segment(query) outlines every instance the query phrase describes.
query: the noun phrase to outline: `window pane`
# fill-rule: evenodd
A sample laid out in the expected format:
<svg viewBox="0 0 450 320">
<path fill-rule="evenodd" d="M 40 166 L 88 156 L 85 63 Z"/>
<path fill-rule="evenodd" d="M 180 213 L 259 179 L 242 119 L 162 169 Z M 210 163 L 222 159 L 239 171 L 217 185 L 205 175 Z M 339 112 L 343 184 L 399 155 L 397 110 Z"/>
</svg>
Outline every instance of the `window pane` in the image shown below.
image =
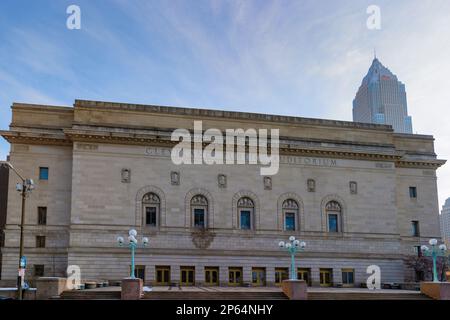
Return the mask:
<svg viewBox="0 0 450 320">
<path fill-rule="evenodd" d="M 250 219 L 251 215 L 250 211 L 246 210 L 242 210 L 240 213 L 240 219 L 241 229 L 247 230 L 251 229 L 251 223 Z"/>
<path fill-rule="evenodd" d="M 416 198 L 417 196 L 417 191 L 416 187 L 409 187 L 409 191 L 411 199 L 412 198 Z"/>
<path fill-rule="evenodd" d="M 332 232 L 338 232 L 338 218 L 337 214 L 330 214 L 328 215 L 328 219 L 329 231 Z"/>
<path fill-rule="evenodd" d="M 42 180 L 48 180 L 49 172 L 49 171 L 48 167 L 40 167 L 39 170 L 39 179 Z"/>
<path fill-rule="evenodd" d="M 286 213 L 285 218 L 285 220 L 286 230 L 291 231 L 291 230 L 295 230 L 295 214 L 293 213 Z"/>
<path fill-rule="evenodd" d="M 194 209 L 194 226 L 197 227 L 204 227 L 205 225 L 205 218 L 204 220 L 205 213 L 204 215 L 205 210 L 203 209 Z"/>
<path fill-rule="evenodd" d="M 41 225 L 45 225 L 46 223 L 46 218 L 47 208 L 45 207 L 38 207 L 38 224 Z"/>
<path fill-rule="evenodd" d="M 412 235 L 416 237 L 420 236 L 419 235 L 419 222 L 417 221 L 412 221 Z"/>
<path fill-rule="evenodd" d="M 156 207 L 146 207 L 146 225 L 149 225 L 156 226 Z"/>
<path fill-rule="evenodd" d="M 343 284 L 353 284 L 354 282 L 354 271 L 347 270 L 349 271 L 343 271 L 342 274 L 342 280 Z"/>
</svg>

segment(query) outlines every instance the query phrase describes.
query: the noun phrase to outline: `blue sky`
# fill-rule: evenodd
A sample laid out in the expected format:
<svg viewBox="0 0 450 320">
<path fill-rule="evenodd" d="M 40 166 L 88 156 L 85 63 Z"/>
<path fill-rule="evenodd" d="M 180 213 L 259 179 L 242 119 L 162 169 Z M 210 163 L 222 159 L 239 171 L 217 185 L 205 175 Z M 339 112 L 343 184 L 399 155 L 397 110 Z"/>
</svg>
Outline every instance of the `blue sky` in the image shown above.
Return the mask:
<svg viewBox="0 0 450 320">
<path fill-rule="evenodd" d="M 415 133 L 434 134 L 439 158 L 450 159 L 450 131 L 448 109 L 450 94 L 448 87 L 450 47 L 450 0 L 365 1 L 249 0 L 242 1 L 196 0 L 183 1 L 55 0 L 1 0 L 0 5 L 0 129 L 7 129 L 11 119 L 10 105 L 15 101 L 71 106 L 76 98 L 98 100 L 196 107 L 281 114 L 330 119 L 351 120 L 351 104 L 355 93 L 372 60 L 375 46 L 380 61 L 393 71 L 406 85 L 409 108 Z M 66 25 L 66 8 L 73 3 L 81 8 L 81 30 L 67 30 Z M 450 194 L 450 164 L 438 170 L 440 203 Z M 381 8 L 381 30 L 368 30 L 366 8 L 373 3 Z M 0 159 L 5 159 L 10 146 L 1 138 L 0 145 Z"/>
</svg>

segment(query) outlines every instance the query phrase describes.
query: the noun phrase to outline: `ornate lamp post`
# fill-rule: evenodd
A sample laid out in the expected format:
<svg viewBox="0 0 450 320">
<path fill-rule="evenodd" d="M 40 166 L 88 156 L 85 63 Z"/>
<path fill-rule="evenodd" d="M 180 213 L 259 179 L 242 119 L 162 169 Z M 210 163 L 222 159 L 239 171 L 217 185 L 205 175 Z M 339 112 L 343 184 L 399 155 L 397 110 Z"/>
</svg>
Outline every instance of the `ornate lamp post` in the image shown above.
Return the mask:
<svg viewBox="0 0 450 320">
<path fill-rule="evenodd" d="M 280 241 L 279 243 L 279 247 L 285 249 L 290 253 L 291 257 L 290 279 L 291 280 L 297 280 L 297 274 L 295 266 L 295 255 L 298 251 L 302 251 L 306 248 L 306 243 L 302 241 L 296 240 L 294 236 L 290 236 L 289 238 L 289 242 Z"/>
<path fill-rule="evenodd" d="M 135 249 L 139 247 L 146 247 L 148 244 L 149 240 L 147 237 L 143 237 L 142 240 L 142 245 L 140 246 L 136 238 L 138 232 L 134 229 L 130 229 L 132 230 L 129 230 L 128 243 L 128 248 L 130 248 L 131 252 L 131 269 L 130 276 L 132 279 L 136 278 L 135 275 Z M 124 238 L 120 236 L 117 239 L 118 244 L 120 247 L 124 246 Z"/>
<path fill-rule="evenodd" d="M 430 239 L 429 242 L 431 249 L 426 246 L 427 245 L 422 245 L 421 248 L 422 253 L 426 256 L 431 256 L 433 260 L 433 282 L 439 282 L 437 274 L 437 270 L 436 261 L 438 256 L 445 256 L 445 253 L 447 249 L 446 245 L 444 244 L 437 246 L 438 241 L 435 239 Z"/>
<path fill-rule="evenodd" d="M 0 165 L 9 167 L 19 178 L 22 182 L 16 184 L 16 189 L 20 194 L 22 199 L 21 208 L 20 232 L 19 255 L 19 264 L 18 287 L 18 298 L 20 301 L 23 297 L 23 293 L 22 290 L 24 278 L 25 277 L 26 259 L 24 255 L 24 228 L 25 210 L 26 198 L 31 192 L 34 188 L 34 181 L 31 179 L 27 179 L 22 176 L 19 173 L 10 162 L 6 161 L 1 161 Z"/>
</svg>

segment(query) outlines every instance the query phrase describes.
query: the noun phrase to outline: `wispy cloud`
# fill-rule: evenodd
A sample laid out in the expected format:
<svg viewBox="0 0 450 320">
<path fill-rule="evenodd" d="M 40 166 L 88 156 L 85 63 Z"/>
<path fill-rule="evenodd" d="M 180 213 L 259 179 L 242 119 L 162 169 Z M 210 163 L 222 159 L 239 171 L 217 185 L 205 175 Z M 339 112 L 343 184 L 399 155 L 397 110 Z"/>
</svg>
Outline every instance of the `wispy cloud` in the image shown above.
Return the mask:
<svg viewBox="0 0 450 320">
<path fill-rule="evenodd" d="M 446 117 L 450 92 L 447 87 L 450 64 L 449 20 L 450 4 L 449 0 L 375 1 L 278 1 L 226 0 L 196 1 L 128 1 L 118 0 L 102 2 L 78 0 L 82 13 L 82 31 L 68 31 L 64 26 L 65 8 L 48 0 L 48 18 L 43 9 L 39 13 L 51 23 L 34 25 L 26 19 L 13 19 L 11 24 L 3 25 L 3 40 L 0 44 L 0 79 L 2 104 L 9 106 L 13 100 L 31 99 L 39 103 L 72 103 L 74 98 L 84 98 L 216 108 L 351 120 L 351 106 L 354 95 L 371 62 L 373 48 L 377 49 L 380 60 L 406 84 L 410 111 L 415 131 L 435 135 L 437 152 L 441 158 L 450 158 L 450 128 Z M 366 29 L 366 7 L 371 4 L 380 5 L 382 15 L 382 30 L 374 31 Z M 438 170 L 440 201 L 450 194 L 450 165 Z M 2 107 L 0 111 L 2 119 L 8 119 L 10 110 Z M 21 10 L 17 8 L 8 13 L 14 17 L 19 17 Z M 7 126 L 6 120 L 0 120 L 3 129 Z M 3 156 L 7 145 L 1 142 Z"/>
</svg>

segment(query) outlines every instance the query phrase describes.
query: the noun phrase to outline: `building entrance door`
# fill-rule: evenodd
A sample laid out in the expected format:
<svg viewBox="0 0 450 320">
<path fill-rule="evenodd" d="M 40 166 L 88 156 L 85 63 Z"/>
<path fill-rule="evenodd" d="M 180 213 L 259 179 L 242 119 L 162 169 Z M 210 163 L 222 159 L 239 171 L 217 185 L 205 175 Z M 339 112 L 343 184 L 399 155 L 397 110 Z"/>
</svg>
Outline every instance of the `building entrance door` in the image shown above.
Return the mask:
<svg viewBox="0 0 450 320">
<path fill-rule="evenodd" d="M 252 282 L 253 286 L 265 286 L 266 284 L 266 279 L 265 268 L 252 268 Z"/>
<path fill-rule="evenodd" d="M 145 284 L 145 266 L 143 265 L 135 265 L 135 267 L 134 274 L 136 278 L 138 278 L 142 279 Z M 131 265 L 129 268 L 131 272 Z"/>
<path fill-rule="evenodd" d="M 205 285 L 208 285 L 215 286 L 219 285 L 219 268 L 217 267 L 205 267 Z"/>
<path fill-rule="evenodd" d="M 229 270 L 229 285 L 232 286 L 238 286 L 242 285 L 243 281 L 242 274 L 242 268 L 236 267 L 230 267 Z"/>
<path fill-rule="evenodd" d="M 169 285 L 170 283 L 170 267 L 168 266 L 157 266 L 156 269 L 156 284 L 161 285 Z"/>
<path fill-rule="evenodd" d="M 332 284 L 332 269 L 320 269 L 320 286 L 327 287 L 331 286 Z"/>
<path fill-rule="evenodd" d="M 186 286 L 193 286 L 195 283 L 195 267 L 181 267 L 180 269 L 181 275 L 180 280 L 180 284 Z"/>
<path fill-rule="evenodd" d="M 275 284 L 279 286 L 281 286 L 283 280 L 287 280 L 289 277 L 289 269 L 287 268 L 276 268 L 275 271 Z"/>
<path fill-rule="evenodd" d="M 308 268 L 298 268 L 297 275 L 298 280 L 304 280 L 307 284 L 309 286 L 311 285 L 310 280 L 310 269 Z"/>
</svg>

